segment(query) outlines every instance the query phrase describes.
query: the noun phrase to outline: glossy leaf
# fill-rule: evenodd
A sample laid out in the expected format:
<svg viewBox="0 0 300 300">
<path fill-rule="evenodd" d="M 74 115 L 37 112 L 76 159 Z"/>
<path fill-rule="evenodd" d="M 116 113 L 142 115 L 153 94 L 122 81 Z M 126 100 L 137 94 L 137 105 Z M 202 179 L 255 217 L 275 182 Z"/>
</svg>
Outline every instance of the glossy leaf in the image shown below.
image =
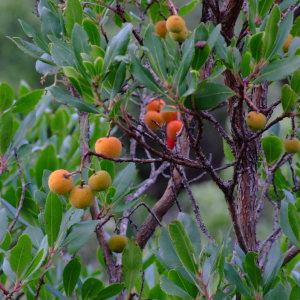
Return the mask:
<svg viewBox="0 0 300 300">
<path fill-rule="evenodd" d="M 284 112 L 288 112 L 292 111 L 295 106 L 296 102 L 298 98 L 297 94 L 296 94 L 288 84 L 284 84 L 281 91 L 281 102 Z"/>
<path fill-rule="evenodd" d="M 14 97 L 14 93 L 11 87 L 6 83 L 1 83 L 0 86 L 0 113 L 4 111 L 11 106 Z"/>
<path fill-rule="evenodd" d="M 40 100 L 42 98 L 44 91 L 43 89 L 38 89 L 29 92 L 18 99 L 18 100 L 14 106 L 14 111 L 16 112 L 20 112 L 26 114 L 33 110 L 34 108 Z"/>
<path fill-rule="evenodd" d="M 9 261 L 11 268 L 16 274 L 17 278 L 22 278 L 22 276 L 24 272 L 28 266 L 31 260 L 32 243 L 28 235 L 21 235 L 18 240 L 16 245 L 12 248 L 10 252 Z"/>
<path fill-rule="evenodd" d="M 258 83 L 262 82 L 266 80 L 269 81 L 273 81 L 280 80 L 285 78 L 300 68 L 300 56 L 292 56 L 290 57 L 277 60 L 269 64 L 262 68 L 261 73 L 258 77 L 258 78 L 253 82 Z"/>
<path fill-rule="evenodd" d="M 228 98 L 233 96 L 234 92 L 229 88 L 224 85 L 205 81 L 201 82 L 196 91 L 195 94 L 185 100 L 185 105 L 187 108 L 199 110 L 199 111 L 204 110 L 215 107 L 220 103 L 224 101 Z"/>
<path fill-rule="evenodd" d="M 262 140 L 262 145 L 266 160 L 268 164 L 271 164 L 277 161 L 280 157 L 283 151 L 283 145 L 282 141 L 279 137 L 272 135 L 271 135 L 264 137 Z"/>
<path fill-rule="evenodd" d="M 62 219 L 63 209 L 63 207 L 61 201 L 57 195 L 53 193 L 50 192 L 47 197 L 46 202 L 45 209 L 45 213 L 44 217 L 45 221 L 45 231 L 48 237 L 48 240 L 49 246 L 53 246 L 58 236 Z"/>
<path fill-rule="evenodd" d="M 114 61 L 116 57 L 116 56 L 125 55 L 129 43 L 132 26 L 132 25 L 128 23 L 123 27 L 121 31 L 112 38 L 106 50 L 104 60 L 104 67 L 103 65 L 104 72 L 107 72 L 110 66 Z"/>
<path fill-rule="evenodd" d="M 5 114 L 1 116 L 0 121 L 0 154 L 4 154 L 10 145 L 13 134 L 13 120 L 12 113 L 10 112 L 6 112 Z"/>
<path fill-rule="evenodd" d="M 100 292 L 103 288 L 103 283 L 99 280 L 95 278 L 88 278 L 82 285 L 82 290 L 81 295 L 82 293 L 82 299 L 85 300 L 97 299 L 97 297 Z"/>
<path fill-rule="evenodd" d="M 101 290 L 96 299 L 99 300 L 111 299 L 113 297 L 117 295 L 121 292 L 124 287 L 124 285 L 120 283 L 115 283 L 108 286 Z"/>
<path fill-rule="evenodd" d="M 179 221 L 173 221 L 168 227 L 169 234 L 171 239 L 174 246 L 174 248 L 179 258 L 183 265 L 187 270 L 193 274 L 196 274 L 197 270 L 197 266 L 195 260 L 195 255 L 193 247 L 191 242 L 185 231 L 183 226 L 182 225 Z"/>
<path fill-rule="evenodd" d="M 124 282 L 125 286 L 130 293 L 131 289 L 135 286 L 136 281 L 139 276 L 141 276 L 142 268 L 142 252 L 140 248 L 136 243 L 135 241 L 129 240 L 127 245 L 123 252 L 122 259 L 122 267 Z"/>
<path fill-rule="evenodd" d="M 262 283 L 261 271 L 260 269 L 257 265 L 257 255 L 255 252 L 251 252 L 251 251 L 246 254 L 245 259 L 243 263 L 243 266 L 244 270 L 247 274 L 255 290 L 258 290 Z"/>
<path fill-rule="evenodd" d="M 63 284 L 65 292 L 67 296 L 71 296 L 79 278 L 81 270 L 81 265 L 80 260 L 79 258 L 75 258 L 71 260 L 70 260 L 63 270 Z"/>
<path fill-rule="evenodd" d="M 65 11 L 65 24 L 67 32 L 69 35 L 70 36 L 73 29 L 74 24 L 76 23 L 81 24 L 83 16 L 83 12 L 82 7 L 79 0 L 68 0 L 67 3 Z"/>
<path fill-rule="evenodd" d="M 101 113 L 92 105 L 87 103 L 80 99 L 76 97 L 70 96 L 66 91 L 59 87 L 55 86 L 52 86 L 46 89 L 56 98 L 57 101 L 62 102 L 62 103 L 78 109 L 79 111 L 97 114 Z"/>
</svg>

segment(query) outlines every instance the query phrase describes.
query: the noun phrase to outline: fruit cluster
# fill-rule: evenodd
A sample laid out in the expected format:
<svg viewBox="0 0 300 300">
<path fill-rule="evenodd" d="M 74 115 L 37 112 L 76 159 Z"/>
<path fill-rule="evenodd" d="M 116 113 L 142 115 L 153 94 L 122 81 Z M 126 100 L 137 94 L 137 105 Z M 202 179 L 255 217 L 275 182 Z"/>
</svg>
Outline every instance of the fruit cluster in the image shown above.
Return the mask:
<svg viewBox="0 0 300 300">
<path fill-rule="evenodd" d="M 112 179 L 109 173 L 104 170 L 97 171 L 89 177 L 87 185 L 83 184 L 74 186 L 72 176 L 73 174 L 66 170 L 60 169 L 51 173 L 48 180 L 48 185 L 51 192 L 61 195 L 65 195 L 69 194 L 69 200 L 72 206 L 79 209 L 83 209 L 92 206 L 94 199 L 94 193 L 106 190 L 112 185 Z M 122 145 L 119 139 L 115 137 L 105 137 L 97 140 L 95 146 L 95 152 L 98 154 L 107 158 L 113 158 L 115 159 L 120 157 L 122 150 Z M 112 252 L 121 253 L 124 249 L 128 241 L 127 236 L 117 235 L 113 235 L 108 241 L 108 247 Z"/>
<path fill-rule="evenodd" d="M 157 22 L 155 25 L 155 32 L 159 37 L 164 38 L 168 35 L 166 34 L 169 33 L 170 37 L 174 40 L 178 42 L 184 42 L 186 39 L 188 35 L 188 30 L 186 26 L 186 24 L 183 18 L 177 15 L 171 15 L 167 20 L 167 21 L 162 20 Z"/>
<path fill-rule="evenodd" d="M 179 113 L 176 109 L 176 107 L 170 106 L 166 106 L 164 100 L 160 99 L 153 99 L 146 107 L 146 112 L 144 116 L 144 122 L 148 128 L 154 131 L 161 129 L 166 124 L 166 144 L 169 149 L 173 149 L 175 147 L 177 135 L 179 134 L 182 128 L 183 124 L 181 120 L 179 120 Z"/>
</svg>

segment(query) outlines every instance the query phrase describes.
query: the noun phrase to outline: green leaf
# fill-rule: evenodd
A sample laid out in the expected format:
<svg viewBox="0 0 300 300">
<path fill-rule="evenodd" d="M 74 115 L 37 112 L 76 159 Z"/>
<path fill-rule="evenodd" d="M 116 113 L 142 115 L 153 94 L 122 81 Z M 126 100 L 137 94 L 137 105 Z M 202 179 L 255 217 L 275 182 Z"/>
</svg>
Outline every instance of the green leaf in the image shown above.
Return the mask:
<svg viewBox="0 0 300 300">
<path fill-rule="evenodd" d="M 103 70 L 105 71 L 103 72 L 107 72 L 110 66 L 113 62 L 115 60 L 116 56 L 125 55 L 127 50 L 128 45 L 130 40 L 130 36 L 132 28 L 132 25 L 129 23 L 123 27 L 121 31 L 113 37 L 108 45 L 105 53 Z"/>
<path fill-rule="evenodd" d="M 191 0 L 190 2 L 186 4 L 179 8 L 178 14 L 181 16 L 185 16 L 186 15 L 193 11 L 199 3 L 201 1 L 197 0 Z"/>
<path fill-rule="evenodd" d="M 36 162 L 35 169 L 35 175 L 38 186 L 41 187 L 42 185 L 42 181 L 44 170 L 55 171 L 58 167 L 58 160 L 56 152 L 54 146 L 50 144 L 44 149 L 40 153 Z"/>
<path fill-rule="evenodd" d="M 6 83 L 1 83 L 0 86 L 0 112 L 2 112 L 6 110 L 6 109 L 10 107 L 13 101 L 14 95 L 14 93 L 11 87 Z"/>
<path fill-rule="evenodd" d="M 193 247 L 191 242 L 182 225 L 179 221 L 173 221 L 173 222 L 169 224 L 168 228 L 169 234 L 176 252 L 179 258 L 183 265 L 187 270 L 193 274 L 196 274 L 197 270 L 197 266 L 195 260 L 195 255 Z"/>
<path fill-rule="evenodd" d="M 81 53 L 86 53 L 87 55 L 90 51 L 90 47 L 88 43 L 88 36 L 87 34 L 81 26 L 77 24 L 75 24 L 73 28 L 72 35 L 71 40 L 72 38 L 72 44 L 77 62 L 78 68 L 82 73 L 83 74 L 85 74 L 85 68 L 83 67 Z"/>
<path fill-rule="evenodd" d="M 0 154 L 4 154 L 10 145 L 13 134 L 13 121 L 12 114 L 9 110 L 8 112 L 1 116 L 0 121 Z"/>
<path fill-rule="evenodd" d="M 264 137 L 262 140 L 262 145 L 266 160 L 268 164 L 272 164 L 277 161 L 280 157 L 283 151 L 283 145 L 282 141 L 279 137 L 272 135 L 271 135 Z"/>
<path fill-rule="evenodd" d="M 224 270 L 226 278 L 231 284 L 235 286 L 238 292 L 243 295 L 250 298 L 251 297 L 251 293 L 249 289 L 246 284 L 232 265 L 228 263 L 225 263 Z"/>
<path fill-rule="evenodd" d="M 186 279 L 183 275 L 176 271 L 177 270 L 171 269 L 168 274 L 168 278 L 192 297 L 195 299 L 198 293 L 198 289 L 195 284 L 192 283 Z"/>
<path fill-rule="evenodd" d="M 160 279 L 160 286 L 163 291 L 167 294 L 172 296 L 176 296 L 181 298 L 184 299 L 190 300 L 194 299 L 186 292 L 180 287 L 163 275 Z"/>
<path fill-rule="evenodd" d="M 165 94 L 161 87 L 157 84 L 149 70 L 142 66 L 140 62 L 138 61 L 136 57 L 132 57 L 132 73 L 136 80 L 142 84 L 147 88 L 152 91 L 160 95 L 161 95 Z"/>
<path fill-rule="evenodd" d="M 6 209 L 5 208 L 1 208 L 0 211 L 0 243 L 2 242 L 3 238 L 4 238 L 7 231 L 8 223 L 8 217 L 6 211 Z"/>
<path fill-rule="evenodd" d="M 280 226 L 281 228 L 284 233 L 293 244 L 299 246 L 299 234 L 298 221 L 294 219 L 295 211 L 292 204 L 290 203 L 286 200 L 285 200 L 281 202 L 280 215 Z"/>
<path fill-rule="evenodd" d="M 270 9 L 272 4 L 273 4 L 273 0 L 260 0 L 258 4 L 258 9 L 259 15 L 260 17 L 264 17 Z"/>
<path fill-rule="evenodd" d="M 195 51 L 194 39 L 195 39 L 194 35 L 193 33 L 189 39 L 184 43 L 184 47 L 183 49 L 184 51 L 183 56 L 179 65 L 178 69 L 174 78 L 174 85 L 176 88 L 178 94 L 181 95 L 180 92 L 180 86 L 183 84 L 190 69 L 191 64 L 193 60 Z"/>
<path fill-rule="evenodd" d="M 300 287 L 296 285 L 292 288 L 289 298 L 289 300 L 296 300 L 300 299 Z"/>
<path fill-rule="evenodd" d="M 279 300 L 288 299 L 288 295 L 287 290 L 282 284 L 278 284 L 275 288 L 271 289 L 264 297 L 264 300 Z"/>
<path fill-rule="evenodd" d="M 123 290 L 124 286 L 124 285 L 119 283 L 115 283 L 108 286 L 101 290 L 96 299 L 98 300 L 102 300 L 109 299 L 117 295 Z"/>
<path fill-rule="evenodd" d="M 61 201 L 57 195 L 53 193 L 50 192 L 47 197 L 45 207 L 45 212 L 44 216 L 45 224 L 45 231 L 48 237 L 48 240 L 49 246 L 54 246 L 54 244 L 58 236 L 62 219 L 63 209 L 63 207 Z"/>
<path fill-rule="evenodd" d="M 277 275 L 282 265 L 283 259 L 280 247 L 279 242 L 275 242 L 272 246 L 267 256 L 265 267 L 263 271 L 263 277 L 265 286 L 266 285 L 271 285 L 276 278 Z"/>
<path fill-rule="evenodd" d="M 83 10 L 79 0 L 68 0 L 67 3 L 65 11 L 65 24 L 68 35 L 71 36 L 72 31 L 75 23 L 81 24 L 83 16 Z"/>
<path fill-rule="evenodd" d="M 257 62 L 261 59 L 263 51 L 263 36 L 264 38 L 263 32 L 260 32 L 255 34 L 251 37 L 249 45 L 252 56 Z"/>
<path fill-rule="evenodd" d="M 41 15 L 40 17 L 42 22 L 41 26 L 41 30 L 42 32 L 45 36 L 50 35 L 52 35 L 59 38 L 63 33 L 63 29 L 61 25 L 61 22 L 58 15 L 56 14 L 51 10 L 45 7 L 43 7 L 41 11 Z"/>
<path fill-rule="evenodd" d="M 288 84 L 284 84 L 281 91 L 281 102 L 284 112 L 289 112 L 293 110 L 295 106 L 296 102 L 298 98 L 297 94 L 294 91 Z"/>
<path fill-rule="evenodd" d="M 47 237 L 45 236 L 42 241 L 38 251 L 32 260 L 24 276 L 24 278 L 28 279 L 38 271 L 45 259 L 47 255 L 48 251 L 48 246 Z"/>
<path fill-rule="evenodd" d="M 124 251 L 123 250 L 122 261 L 122 266 L 124 282 L 126 288 L 127 288 L 128 292 L 132 291 L 131 290 L 135 285 L 137 278 L 141 277 L 142 267 L 142 251 L 135 241 L 129 240 L 127 245 Z"/>
<path fill-rule="evenodd" d="M 77 257 L 68 262 L 63 271 L 63 285 L 67 296 L 71 296 L 74 289 L 76 285 L 80 275 L 81 267 L 80 259 Z"/>
<path fill-rule="evenodd" d="M 280 11 L 279 6 L 275 5 L 272 10 L 270 14 L 266 25 L 263 42 L 264 42 L 264 57 L 267 58 L 269 57 L 275 42 L 277 36 L 278 28 L 278 24 L 280 20 Z"/>
<path fill-rule="evenodd" d="M 42 98 L 44 91 L 43 89 L 36 89 L 38 90 L 31 91 L 19 98 L 17 102 L 15 103 L 14 107 L 14 111 L 16 112 L 20 112 L 26 114 L 33 110 L 34 108 L 40 100 Z"/>
<path fill-rule="evenodd" d="M 204 110 L 215 107 L 220 103 L 224 101 L 228 98 L 233 96 L 234 92 L 229 88 L 224 85 L 205 81 L 202 81 L 199 85 L 194 95 L 193 95 L 185 100 L 185 105 L 187 108 L 199 110 Z"/>
<path fill-rule="evenodd" d="M 9 261 L 11 268 L 16 274 L 17 278 L 22 278 L 22 276 L 24 272 L 27 268 L 31 260 L 32 243 L 29 236 L 25 234 L 24 234 L 19 237 L 19 238 L 16 245 L 12 248 L 10 252 Z"/>
<path fill-rule="evenodd" d="M 94 105 L 89 104 L 78 98 L 69 95 L 67 91 L 60 87 L 56 86 L 52 86 L 46 89 L 52 94 L 53 98 L 54 97 L 60 102 L 69 106 L 77 108 L 79 111 L 97 114 L 101 113 L 93 106 Z"/>
<path fill-rule="evenodd" d="M 262 68 L 261 73 L 258 77 L 254 82 L 255 83 L 259 83 L 265 81 L 265 80 L 270 81 L 275 81 L 280 80 L 285 78 L 300 68 L 300 56 L 292 56 L 278 60 L 275 61 L 269 64 Z"/>
<path fill-rule="evenodd" d="M 268 59 L 274 58 L 273 57 L 274 55 L 281 51 L 284 43 L 289 33 L 293 23 L 293 13 L 289 13 L 283 20 L 280 24 L 279 27 L 277 36 L 275 41 L 272 47 L 271 46 L 271 51 L 268 57 Z"/>
<path fill-rule="evenodd" d="M 227 140 L 223 139 L 223 151 L 226 158 L 229 162 L 235 161 L 234 160 L 235 158 L 233 153 L 230 147 L 226 141 Z"/>
<path fill-rule="evenodd" d="M 242 55 L 241 64 L 240 62 L 240 67 L 241 73 L 243 77 L 247 77 L 250 74 L 251 70 L 251 53 L 248 51 L 247 51 Z"/>
<path fill-rule="evenodd" d="M 243 264 L 244 271 L 246 272 L 249 278 L 252 283 L 255 290 L 258 290 L 262 283 L 261 271 L 259 267 L 257 265 L 257 253 L 249 251 L 246 255 Z"/>
<path fill-rule="evenodd" d="M 95 278 L 88 278 L 83 284 L 81 289 L 82 289 L 81 295 L 82 293 L 82 299 L 85 300 L 97 299 L 97 296 L 103 288 L 103 283 L 99 280 Z"/>
<path fill-rule="evenodd" d="M 295 92 L 298 94 L 300 93 L 300 69 L 296 71 L 295 71 L 292 76 L 291 81 L 291 87 L 294 91 Z"/>
<path fill-rule="evenodd" d="M 16 37 L 11 38 L 9 37 L 10 40 L 13 41 L 18 48 L 25 53 L 30 56 L 50 64 L 53 65 L 53 62 L 48 62 L 50 61 L 46 60 L 40 58 L 44 51 L 35 45 L 20 38 Z"/>
<path fill-rule="evenodd" d="M 300 16 L 298 16 L 295 20 L 292 28 L 290 33 L 291 33 L 293 37 L 299 37 L 300 35 Z"/>
<path fill-rule="evenodd" d="M 144 41 L 144 45 L 148 50 L 146 53 L 149 59 L 151 66 L 155 72 L 162 80 L 166 80 L 167 76 L 166 67 L 166 59 L 164 53 L 164 49 L 162 44 L 162 40 L 157 36 L 155 34 L 153 30 L 153 26 L 148 26 L 148 27 L 145 34 Z"/>
<path fill-rule="evenodd" d="M 82 23 L 82 25 L 88 36 L 89 41 L 92 45 L 96 45 L 99 46 L 101 41 L 99 30 L 98 26 L 90 19 L 86 18 L 85 18 Z"/>
<path fill-rule="evenodd" d="M 112 98 L 116 96 L 121 90 L 121 89 L 126 77 L 126 64 L 122 62 L 121 61 L 120 65 L 119 65 L 115 75 L 115 80 L 114 80 L 112 89 L 110 97 Z"/>
<path fill-rule="evenodd" d="M 79 223 L 75 224 L 70 228 L 69 233 L 66 238 L 64 242 L 64 246 L 68 246 L 68 249 L 69 253 L 73 254 L 77 252 L 82 246 L 86 244 L 94 233 L 97 223 L 97 221 L 91 220 L 86 220 L 88 221 L 83 221 Z M 78 239 L 79 235 L 82 238 Z"/>
<path fill-rule="evenodd" d="M 67 44 L 64 42 L 59 40 L 55 40 L 52 45 L 51 50 L 51 55 L 55 64 L 62 67 L 65 66 L 71 66 L 75 67 L 76 65 L 76 58 L 72 48 Z"/>
</svg>

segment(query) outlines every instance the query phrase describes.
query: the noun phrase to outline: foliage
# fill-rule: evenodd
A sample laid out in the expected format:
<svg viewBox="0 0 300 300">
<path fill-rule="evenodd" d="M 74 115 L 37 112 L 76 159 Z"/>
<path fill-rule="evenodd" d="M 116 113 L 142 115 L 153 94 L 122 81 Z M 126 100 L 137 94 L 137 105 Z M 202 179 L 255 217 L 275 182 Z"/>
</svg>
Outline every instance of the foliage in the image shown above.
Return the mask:
<svg viewBox="0 0 300 300">
<path fill-rule="evenodd" d="M 299 206 L 300 171 L 299 154 L 285 154 L 283 139 L 299 137 L 299 105 L 300 57 L 297 25 L 300 20 L 292 15 L 299 1 L 283 1 L 278 5 L 272 1 L 250 0 L 247 9 L 241 9 L 243 1 L 230 1 L 233 8 L 219 12 L 219 2 L 203 1 L 201 22 L 189 30 L 186 40 L 176 43 L 170 31 L 165 38 L 157 37 L 153 24 L 176 13 L 186 18 L 199 7 L 200 1 L 190 1 L 177 9 L 172 1 L 121 1 L 39 0 L 37 10 L 39 24 L 35 28 L 24 21 L 19 21 L 26 37 L 9 37 L 17 47 L 36 61 L 36 71 L 52 82 L 43 89 L 31 89 L 23 82 L 16 91 L 6 83 L 0 83 L 0 239 L 0 292 L 8 299 L 19 297 L 26 299 L 144 299 L 272 299 L 298 299 L 300 237 Z M 203 221 L 199 204 L 201 197 L 195 197 L 190 184 L 207 174 L 223 195 L 230 213 L 232 228 L 221 240 L 213 236 Z M 95 192 L 92 207 L 73 208 L 66 195 L 59 195 L 49 191 L 48 180 L 51 171 L 66 169 L 79 190 L 95 171 L 106 170 L 112 178 L 112 185 L 103 191 Z M 182 124 L 171 139 L 165 135 L 165 119 L 159 124 L 154 120 L 154 126 L 145 125 L 144 118 L 148 103 L 154 99 L 162 99 L 162 111 L 170 110 Z M 223 150 L 227 161 L 216 168 L 201 144 L 204 123 L 214 127 L 223 140 Z M 274 208 L 274 225 L 266 239 L 257 242 L 257 225 L 266 200 Z M 117 136 L 122 140 L 123 155 L 105 155 L 93 147 L 96 141 L 106 136 Z M 168 183 L 157 202 L 150 208 L 144 201 L 148 188 L 156 184 L 161 173 L 168 177 Z M 87 265 L 81 255 L 81 248 L 88 245 L 91 236 L 96 236 L 99 247 L 94 255 L 98 261 L 98 265 Z M 254 132 L 245 122 L 248 111 L 261 112 L 267 119 L 267 125 Z M 186 191 L 193 214 L 182 213 L 177 196 L 182 188 Z M 128 236 L 121 248 L 116 254 L 106 241 L 115 234 Z M 284 80 L 279 101 L 267 97 L 269 85 Z M 213 112 L 227 107 L 229 129 L 223 127 Z M 140 163 L 150 164 L 151 170 L 147 179 L 142 181 L 137 177 Z M 180 209 L 176 219 L 168 222 L 163 217 L 175 205 Z M 149 215 L 137 224 L 134 217 L 144 207 Z M 238 17 L 242 24 L 239 34 L 234 36 L 234 27 Z M 293 39 L 287 50 L 285 42 L 291 31 Z M 229 178 L 224 179 L 219 173 L 229 169 Z M 194 177 L 187 176 L 189 168 L 197 171 Z M 115 34 L 106 33 L 106 26 L 112 26 Z M 280 126 L 286 121 L 287 129 Z"/>
</svg>

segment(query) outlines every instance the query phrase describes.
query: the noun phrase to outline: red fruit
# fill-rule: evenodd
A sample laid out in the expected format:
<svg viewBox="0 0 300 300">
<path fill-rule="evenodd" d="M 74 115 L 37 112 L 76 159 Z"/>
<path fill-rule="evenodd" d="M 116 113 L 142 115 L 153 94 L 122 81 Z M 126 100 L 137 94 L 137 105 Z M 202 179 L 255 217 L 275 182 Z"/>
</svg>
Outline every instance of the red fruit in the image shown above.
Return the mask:
<svg viewBox="0 0 300 300">
<path fill-rule="evenodd" d="M 175 139 L 169 138 L 167 136 L 166 142 L 167 148 L 171 150 L 175 147 L 176 142 Z"/>
<path fill-rule="evenodd" d="M 166 133 L 167 137 L 172 139 L 175 140 L 177 135 L 180 131 L 181 130 L 183 125 L 182 121 L 178 120 L 176 120 L 169 122 L 167 125 Z"/>
<path fill-rule="evenodd" d="M 162 99 L 158 99 L 160 98 L 156 99 L 155 99 L 151 101 L 151 102 L 147 104 L 146 109 L 148 111 L 153 111 L 160 112 L 161 110 L 165 105 L 165 101 Z"/>
</svg>

